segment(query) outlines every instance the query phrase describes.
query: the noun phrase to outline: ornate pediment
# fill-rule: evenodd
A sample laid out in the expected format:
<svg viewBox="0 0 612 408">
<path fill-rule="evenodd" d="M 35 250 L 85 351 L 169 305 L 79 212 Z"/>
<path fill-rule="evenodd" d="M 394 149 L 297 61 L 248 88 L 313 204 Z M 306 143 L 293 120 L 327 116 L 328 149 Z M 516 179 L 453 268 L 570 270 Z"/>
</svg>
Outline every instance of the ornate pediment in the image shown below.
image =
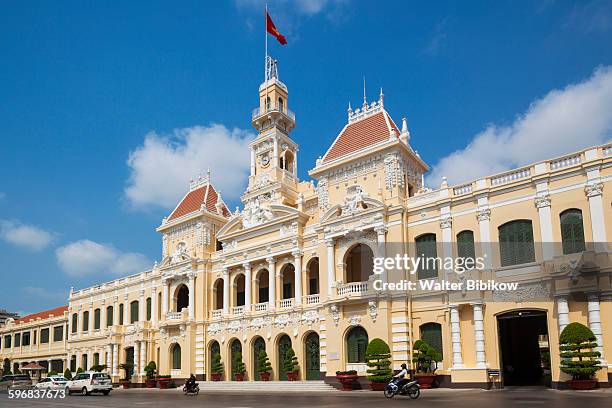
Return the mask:
<svg viewBox="0 0 612 408">
<path fill-rule="evenodd" d="M 223 241 L 228 241 L 226 246 L 233 242 L 232 237 L 225 240 L 223 238 L 229 235 L 245 230 L 269 223 L 273 223 L 277 220 L 288 218 L 292 216 L 298 217 L 301 213 L 295 208 L 281 204 L 263 204 L 257 200 L 252 200 L 239 215 L 235 217 L 222 228 L 218 231 L 217 238 Z"/>
</svg>

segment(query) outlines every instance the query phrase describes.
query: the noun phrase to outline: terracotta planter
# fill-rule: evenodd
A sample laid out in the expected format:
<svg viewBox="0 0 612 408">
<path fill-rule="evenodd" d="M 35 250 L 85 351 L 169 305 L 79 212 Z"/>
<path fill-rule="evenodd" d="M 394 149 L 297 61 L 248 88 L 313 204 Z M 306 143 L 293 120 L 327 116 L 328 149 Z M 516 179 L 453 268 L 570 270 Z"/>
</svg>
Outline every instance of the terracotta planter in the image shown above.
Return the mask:
<svg viewBox="0 0 612 408">
<path fill-rule="evenodd" d="M 351 391 L 354 389 L 354 385 L 357 381 L 358 377 L 357 375 L 347 374 L 339 374 L 341 375 L 336 375 L 336 379 L 342 384 L 342 390 L 345 391 Z"/>
<path fill-rule="evenodd" d="M 221 373 L 212 373 L 211 376 L 212 381 L 221 381 Z"/>
<path fill-rule="evenodd" d="M 145 383 L 146 388 L 155 388 L 157 384 L 157 381 L 154 379 L 147 379 L 146 378 Z"/>
<path fill-rule="evenodd" d="M 298 372 L 290 372 L 286 373 L 286 374 L 289 381 L 297 381 L 298 379 Z"/>
<path fill-rule="evenodd" d="M 261 371 L 260 376 L 261 381 L 269 381 L 270 379 L 271 374 L 268 372 L 262 372 Z"/>
<path fill-rule="evenodd" d="M 432 388 L 432 385 L 437 376 L 434 374 L 417 374 L 415 377 L 418 383 L 421 387 L 423 389 L 428 389 Z"/>
<path fill-rule="evenodd" d="M 132 384 L 128 381 L 121 381 L 121 386 L 122 384 L 123 389 L 129 389 L 131 385 Z"/>
<path fill-rule="evenodd" d="M 379 382 L 371 382 L 370 385 L 372 391 L 384 391 L 386 387 L 387 383 Z"/>
<path fill-rule="evenodd" d="M 170 378 L 159 378 L 158 380 L 159 388 L 162 389 L 167 389 L 169 388 Z"/>
<path fill-rule="evenodd" d="M 591 379 L 589 380 L 571 380 L 567 382 L 572 390 L 589 390 L 594 389 L 596 384 L 596 380 Z"/>
<path fill-rule="evenodd" d="M 244 373 L 235 373 L 234 375 L 235 381 L 240 381 L 240 382 L 244 381 Z"/>
</svg>

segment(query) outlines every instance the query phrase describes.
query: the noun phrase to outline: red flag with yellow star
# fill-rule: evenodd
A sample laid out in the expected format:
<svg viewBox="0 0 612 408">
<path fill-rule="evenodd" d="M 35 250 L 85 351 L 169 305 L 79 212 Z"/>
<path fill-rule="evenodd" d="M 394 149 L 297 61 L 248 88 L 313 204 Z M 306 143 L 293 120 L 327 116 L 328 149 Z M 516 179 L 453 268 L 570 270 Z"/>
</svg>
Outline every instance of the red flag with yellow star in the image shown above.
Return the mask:
<svg viewBox="0 0 612 408">
<path fill-rule="evenodd" d="M 266 10 L 266 28 L 267 32 L 273 36 L 278 40 L 281 45 L 285 45 L 288 43 L 287 42 L 285 38 L 278 30 L 272 20 L 270 16 Z"/>
</svg>

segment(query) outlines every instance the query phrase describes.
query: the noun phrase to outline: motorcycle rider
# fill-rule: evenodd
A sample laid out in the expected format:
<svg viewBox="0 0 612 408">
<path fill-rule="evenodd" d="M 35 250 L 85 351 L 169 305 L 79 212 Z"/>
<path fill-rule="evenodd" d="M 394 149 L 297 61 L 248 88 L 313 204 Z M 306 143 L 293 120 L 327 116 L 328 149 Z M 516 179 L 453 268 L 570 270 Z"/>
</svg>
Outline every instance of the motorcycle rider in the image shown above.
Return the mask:
<svg viewBox="0 0 612 408">
<path fill-rule="evenodd" d="M 196 378 L 194 374 L 191 374 L 185 385 L 188 391 L 192 392 L 196 384 Z"/>
<path fill-rule="evenodd" d="M 410 380 L 405 377 L 408 375 L 408 371 L 407 366 L 404 362 L 402 365 L 401 363 L 401 371 L 392 377 L 397 381 L 398 388 L 401 392 L 402 387 Z"/>
</svg>

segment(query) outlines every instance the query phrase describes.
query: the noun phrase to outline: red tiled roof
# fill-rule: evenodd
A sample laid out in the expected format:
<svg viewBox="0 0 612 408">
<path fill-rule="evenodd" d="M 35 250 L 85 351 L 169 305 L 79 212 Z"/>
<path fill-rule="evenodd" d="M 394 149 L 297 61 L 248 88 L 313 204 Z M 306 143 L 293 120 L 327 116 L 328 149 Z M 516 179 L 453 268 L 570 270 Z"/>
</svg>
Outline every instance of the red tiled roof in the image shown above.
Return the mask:
<svg viewBox="0 0 612 408">
<path fill-rule="evenodd" d="M 63 316 L 64 312 L 68 310 L 68 306 L 62 306 L 56 308 L 36 313 L 24 316 L 25 317 L 20 318 L 15 321 L 17 323 L 25 323 L 31 320 L 34 320 L 38 318 L 44 319 L 50 317 L 52 314 L 54 317 Z"/>
<path fill-rule="evenodd" d="M 208 212 L 217 213 L 216 205 L 218 198 L 218 194 L 214 187 L 210 184 L 205 185 L 192 190 L 185 196 L 169 217 L 168 220 L 172 220 L 200 210 L 203 203 L 204 205 Z M 230 216 L 230 212 L 224 202 L 223 205 L 222 210 L 222 214 L 225 218 Z"/>
<path fill-rule="evenodd" d="M 326 163 L 390 139 L 391 135 L 391 129 L 395 130 L 395 137 L 399 137 L 400 131 L 392 120 L 385 111 L 383 111 L 349 124 L 345 127 L 323 158 L 323 163 Z"/>
</svg>

